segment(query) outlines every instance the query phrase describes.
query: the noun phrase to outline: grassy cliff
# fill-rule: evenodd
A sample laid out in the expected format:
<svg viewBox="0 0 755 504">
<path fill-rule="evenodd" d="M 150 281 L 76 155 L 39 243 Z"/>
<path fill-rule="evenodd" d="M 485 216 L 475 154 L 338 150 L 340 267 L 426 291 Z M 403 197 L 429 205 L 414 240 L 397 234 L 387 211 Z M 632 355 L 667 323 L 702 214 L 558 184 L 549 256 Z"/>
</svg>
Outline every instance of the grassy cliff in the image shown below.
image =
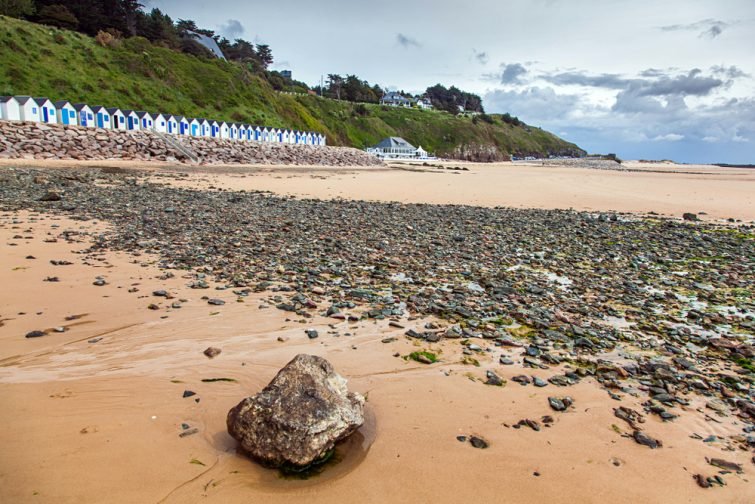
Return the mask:
<svg viewBox="0 0 755 504">
<path fill-rule="evenodd" d="M 485 159 L 499 159 L 508 155 L 584 154 L 577 146 L 536 127 L 509 125 L 496 115 L 487 116 L 486 120 L 458 117 L 442 112 L 392 108 L 376 105 L 348 103 L 311 96 L 282 94 L 273 90 L 266 80 L 234 64 L 219 60 L 205 60 L 156 46 L 141 38 L 129 38 L 114 47 L 103 47 L 85 35 L 0 16 L 0 95 L 31 95 L 140 110 L 157 111 L 187 116 L 318 131 L 326 134 L 331 145 L 346 145 L 361 148 L 371 145 L 388 136 L 401 136 L 433 153 L 443 156 Z"/>
</svg>

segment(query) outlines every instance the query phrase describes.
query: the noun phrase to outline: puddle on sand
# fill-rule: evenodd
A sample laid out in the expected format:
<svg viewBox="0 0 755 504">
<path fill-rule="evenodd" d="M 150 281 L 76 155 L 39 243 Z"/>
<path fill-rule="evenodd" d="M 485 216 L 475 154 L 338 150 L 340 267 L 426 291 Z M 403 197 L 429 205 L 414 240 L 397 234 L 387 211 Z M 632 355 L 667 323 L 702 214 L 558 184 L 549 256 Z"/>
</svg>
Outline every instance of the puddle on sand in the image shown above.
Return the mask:
<svg viewBox="0 0 755 504">
<path fill-rule="evenodd" d="M 344 477 L 357 468 L 366 457 L 376 437 L 376 427 L 375 418 L 370 409 L 365 409 L 365 422 L 362 427 L 336 446 L 331 456 L 321 463 L 312 466 L 303 471 L 297 472 L 289 470 L 275 469 L 266 469 L 244 455 L 238 455 L 245 464 L 252 464 L 246 468 L 253 468 L 253 470 L 245 471 L 241 470 L 240 474 L 250 485 L 257 486 L 262 485 L 274 487 L 278 490 L 297 489 L 306 486 L 318 485 L 333 481 Z"/>
</svg>

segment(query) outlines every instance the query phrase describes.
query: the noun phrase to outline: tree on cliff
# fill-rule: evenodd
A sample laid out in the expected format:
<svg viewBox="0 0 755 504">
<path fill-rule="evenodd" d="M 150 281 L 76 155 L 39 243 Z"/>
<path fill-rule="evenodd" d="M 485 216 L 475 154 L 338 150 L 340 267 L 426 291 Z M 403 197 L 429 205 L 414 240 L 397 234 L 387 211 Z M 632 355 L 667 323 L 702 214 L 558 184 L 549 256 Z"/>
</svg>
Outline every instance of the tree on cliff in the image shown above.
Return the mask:
<svg viewBox="0 0 755 504">
<path fill-rule="evenodd" d="M 28 17 L 34 14 L 36 10 L 34 0 L 0 0 L 0 15 L 3 15 L 17 18 Z"/>
</svg>

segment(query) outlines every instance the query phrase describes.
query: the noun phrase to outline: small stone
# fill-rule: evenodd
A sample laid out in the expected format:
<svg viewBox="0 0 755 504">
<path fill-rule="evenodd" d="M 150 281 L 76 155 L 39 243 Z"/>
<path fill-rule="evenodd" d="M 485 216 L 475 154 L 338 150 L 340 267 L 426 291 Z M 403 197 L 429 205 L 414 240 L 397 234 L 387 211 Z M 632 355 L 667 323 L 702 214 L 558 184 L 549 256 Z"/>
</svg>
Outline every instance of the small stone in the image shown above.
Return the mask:
<svg viewBox="0 0 755 504">
<path fill-rule="evenodd" d="M 495 386 L 503 386 L 504 380 L 494 372 L 492 370 L 488 370 L 486 373 L 487 380 L 486 380 L 485 384 Z"/>
<path fill-rule="evenodd" d="M 484 439 L 477 436 L 470 436 L 469 440 L 471 445 L 475 448 L 481 449 L 485 449 L 489 447 L 489 443 L 485 440 Z"/>
<path fill-rule="evenodd" d="M 203 354 L 209 358 L 211 359 L 215 357 L 221 353 L 222 351 L 221 349 L 214 347 L 208 347 L 208 348 L 204 350 Z"/>
<path fill-rule="evenodd" d="M 39 200 L 39 201 L 44 202 L 52 202 L 61 201 L 62 197 L 61 194 L 56 191 L 48 191 L 47 193 L 42 196 Z"/>
<path fill-rule="evenodd" d="M 306 334 L 309 339 L 315 339 L 319 337 L 319 334 L 317 330 L 311 329 L 309 329 L 305 331 Z"/>
<path fill-rule="evenodd" d="M 107 282 L 102 278 L 97 278 L 93 283 L 94 286 L 103 286 L 107 285 Z"/>
<path fill-rule="evenodd" d="M 637 443 L 643 445 L 647 446 L 652 449 L 654 449 L 662 447 L 662 443 L 660 440 L 654 439 L 648 436 L 639 430 L 635 430 L 632 436 Z"/>
<path fill-rule="evenodd" d="M 209 305 L 220 306 L 224 305 L 226 303 L 223 300 L 215 298 L 211 298 L 207 301 Z"/>
<path fill-rule="evenodd" d="M 46 332 L 38 330 L 34 330 L 34 331 L 29 332 L 24 336 L 27 338 L 36 338 L 41 337 L 46 335 Z"/>
<path fill-rule="evenodd" d="M 182 397 L 185 398 L 191 397 L 196 395 L 196 392 L 189 390 L 185 390 Z"/>
</svg>

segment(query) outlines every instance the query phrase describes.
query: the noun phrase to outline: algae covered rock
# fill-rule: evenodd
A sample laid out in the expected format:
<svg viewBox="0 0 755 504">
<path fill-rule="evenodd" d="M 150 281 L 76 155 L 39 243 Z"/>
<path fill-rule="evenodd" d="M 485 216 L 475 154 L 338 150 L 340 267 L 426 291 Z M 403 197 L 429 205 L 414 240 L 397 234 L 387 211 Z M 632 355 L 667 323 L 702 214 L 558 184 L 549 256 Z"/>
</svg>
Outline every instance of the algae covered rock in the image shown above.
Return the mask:
<svg viewBox="0 0 755 504">
<path fill-rule="evenodd" d="M 359 393 L 348 392 L 346 380 L 337 373 L 326 359 L 312 355 L 300 354 L 287 364 L 263 390 L 254 396 L 246 398 L 228 412 L 227 428 L 230 435 L 239 442 L 243 450 L 264 465 L 271 467 L 291 466 L 304 467 L 328 456 L 338 442 L 346 438 L 364 423 L 363 409 L 365 400 Z"/>
</svg>

